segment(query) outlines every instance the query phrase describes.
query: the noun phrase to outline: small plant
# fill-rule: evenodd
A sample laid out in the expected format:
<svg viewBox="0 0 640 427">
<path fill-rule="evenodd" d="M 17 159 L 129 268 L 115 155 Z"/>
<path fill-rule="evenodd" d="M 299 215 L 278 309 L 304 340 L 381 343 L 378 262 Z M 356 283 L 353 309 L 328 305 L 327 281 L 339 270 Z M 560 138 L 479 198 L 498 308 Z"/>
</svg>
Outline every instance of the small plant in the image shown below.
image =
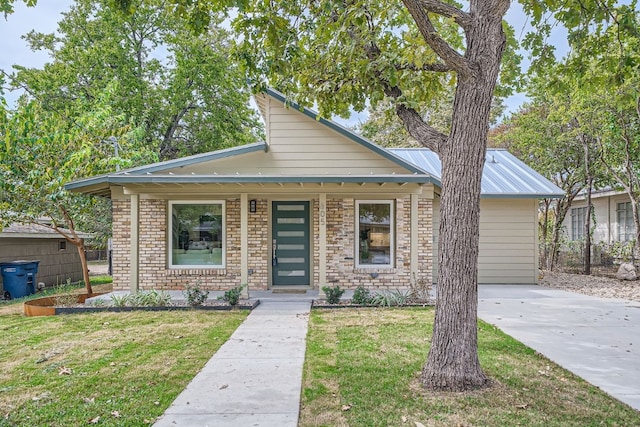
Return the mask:
<svg viewBox="0 0 640 427">
<path fill-rule="evenodd" d="M 229 304 L 229 305 L 234 306 L 238 304 L 244 285 L 243 285 L 231 289 L 226 291 L 225 291 L 223 296 L 218 298 L 230 303 Z"/>
<path fill-rule="evenodd" d="M 403 290 L 397 289 L 392 291 L 377 293 L 372 296 L 371 303 L 375 305 L 390 307 L 395 306 L 403 306 L 407 304 L 410 300 L 410 290 Z"/>
<path fill-rule="evenodd" d="M 131 305 L 138 306 L 166 306 L 171 305 L 171 295 L 164 291 L 151 290 L 147 291 L 139 291 L 132 295 L 131 301 Z"/>
<path fill-rule="evenodd" d="M 326 286 L 322 287 L 322 291 L 325 293 L 327 302 L 330 304 L 338 304 L 342 295 L 344 294 L 345 290 L 342 289 L 337 285 L 333 287 Z"/>
<path fill-rule="evenodd" d="M 131 299 L 131 294 L 127 293 L 123 293 L 125 294 L 112 294 L 110 297 L 111 301 L 111 305 L 115 307 L 125 307 L 130 305 L 132 298 Z"/>
<path fill-rule="evenodd" d="M 208 298 L 209 292 L 202 290 L 200 286 L 199 280 L 195 285 L 186 284 L 183 294 L 189 306 L 199 306 L 203 304 Z"/>
<path fill-rule="evenodd" d="M 432 287 L 428 280 L 423 277 L 417 277 L 414 273 L 413 279 L 410 285 L 409 294 L 409 298 L 410 302 L 421 303 L 429 303 L 431 300 L 431 291 Z"/>
<path fill-rule="evenodd" d="M 71 293 L 73 294 L 67 294 L 59 295 L 55 297 L 55 302 L 56 306 L 65 307 L 71 307 L 77 305 L 78 301 L 78 297 L 77 294 Z"/>
<path fill-rule="evenodd" d="M 71 279 L 67 278 L 66 284 L 56 286 L 55 292 L 60 294 L 55 297 L 55 305 L 63 307 L 69 307 L 77 305 L 78 297 L 76 293 L 68 293 L 73 289 L 71 285 Z"/>
<path fill-rule="evenodd" d="M 366 305 L 371 304 L 372 296 L 371 292 L 363 286 L 361 285 L 355 289 L 352 299 L 352 304 Z"/>
<path fill-rule="evenodd" d="M 105 307 L 107 304 L 105 300 L 101 298 L 99 298 L 89 301 L 88 301 L 84 304 L 91 307 Z"/>
</svg>

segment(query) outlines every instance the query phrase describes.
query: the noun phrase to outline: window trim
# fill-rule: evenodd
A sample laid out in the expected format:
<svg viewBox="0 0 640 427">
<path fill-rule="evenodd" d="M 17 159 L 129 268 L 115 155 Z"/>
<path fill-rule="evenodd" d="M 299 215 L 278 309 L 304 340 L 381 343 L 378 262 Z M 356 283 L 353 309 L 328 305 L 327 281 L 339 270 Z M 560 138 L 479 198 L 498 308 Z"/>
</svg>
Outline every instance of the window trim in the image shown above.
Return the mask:
<svg viewBox="0 0 640 427">
<path fill-rule="evenodd" d="M 633 210 L 630 202 L 620 201 L 616 203 L 617 242 L 629 242 L 635 240 L 635 224 L 633 218 Z M 620 220 L 621 218 L 621 214 L 624 214 L 624 227 Z M 631 230 L 630 232 L 626 232 L 627 228 Z M 627 220 L 630 220 L 630 224 L 627 224 Z M 622 237 L 625 237 L 624 241 Z M 624 233 L 622 232 L 624 228 Z"/>
<path fill-rule="evenodd" d="M 586 207 L 577 207 L 571 208 L 571 241 L 582 241 L 585 237 L 584 231 L 585 219 L 585 214 L 588 208 Z M 576 231 L 578 231 L 579 236 L 576 236 Z"/>
<path fill-rule="evenodd" d="M 385 269 L 394 268 L 395 264 L 395 230 L 396 226 L 395 221 L 395 200 L 391 199 L 379 200 L 380 199 L 373 200 L 363 199 L 361 200 L 356 200 L 354 216 L 355 227 L 354 242 L 354 253 L 355 268 L 360 269 Z M 361 204 L 385 204 L 389 206 L 390 214 L 390 245 L 390 264 L 361 264 L 360 261 L 360 237 L 359 239 L 360 232 L 359 209 Z"/>
<path fill-rule="evenodd" d="M 167 261 L 169 269 L 205 269 L 218 270 L 226 268 L 226 200 L 170 200 L 168 206 L 168 224 L 166 241 L 167 247 Z M 173 264 L 173 209 L 174 205 L 213 205 L 216 204 L 221 205 L 222 218 L 221 231 L 221 264 L 219 265 L 179 264 Z"/>
</svg>

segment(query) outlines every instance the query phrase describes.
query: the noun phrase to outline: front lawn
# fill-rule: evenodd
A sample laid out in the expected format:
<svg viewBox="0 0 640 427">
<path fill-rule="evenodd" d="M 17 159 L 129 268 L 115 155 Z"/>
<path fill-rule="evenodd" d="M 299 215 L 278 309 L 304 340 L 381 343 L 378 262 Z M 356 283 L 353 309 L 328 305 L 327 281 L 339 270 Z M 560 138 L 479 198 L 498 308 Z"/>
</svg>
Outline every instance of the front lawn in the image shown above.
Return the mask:
<svg viewBox="0 0 640 427">
<path fill-rule="evenodd" d="M 192 311 L 174 312 L 148 312 L 108 313 L 27 318 L 19 314 L 0 315 L 0 332 L 2 339 L 0 350 L 0 426 L 70 426 L 74 425 L 133 426 L 149 425 L 154 422 L 247 316 L 247 311 L 224 312 Z"/>
<path fill-rule="evenodd" d="M 484 370 L 497 383 L 489 390 L 462 393 L 429 393 L 420 387 L 419 376 L 427 355 L 433 320 L 433 309 L 373 309 L 315 310 L 311 313 L 304 374 L 300 426 L 544 426 L 640 426 L 640 414 L 568 372 L 486 323 L 479 322 L 480 359 Z"/>
</svg>

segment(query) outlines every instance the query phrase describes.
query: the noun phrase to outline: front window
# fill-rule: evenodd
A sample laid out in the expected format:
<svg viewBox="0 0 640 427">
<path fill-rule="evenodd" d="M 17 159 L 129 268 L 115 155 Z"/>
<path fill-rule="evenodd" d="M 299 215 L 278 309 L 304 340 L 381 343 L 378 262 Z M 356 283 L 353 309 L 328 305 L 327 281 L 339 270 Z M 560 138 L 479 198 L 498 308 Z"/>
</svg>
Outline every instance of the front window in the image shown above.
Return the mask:
<svg viewBox="0 0 640 427">
<path fill-rule="evenodd" d="M 585 227 L 585 215 L 587 211 L 587 207 L 583 207 L 579 208 L 575 208 L 571 209 L 572 236 L 571 237 L 574 241 L 578 240 L 582 240 L 585 236 L 584 237 Z"/>
<path fill-rule="evenodd" d="M 169 263 L 170 267 L 184 267 L 182 266 L 213 268 L 224 266 L 224 202 L 170 202 L 170 226 L 171 232 L 169 238 L 170 256 Z"/>
<path fill-rule="evenodd" d="M 357 203 L 356 207 L 358 214 L 357 219 L 356 230 L 358 239 L 357 250 L 357 267 L 390 267 L 393 265 L 394 253 L 393 249 L 394 245 L 394 234 L 393 201 L 362 201 Z"/>
<path fill-rule="evenodd" d="M 618 241 L 631 241 L 635 239 L 635 227 L 633 219 L 633 213 L 630 201 L 625 203 L 618 203 L 617 206 L 618 237 Z"/>
</svg>

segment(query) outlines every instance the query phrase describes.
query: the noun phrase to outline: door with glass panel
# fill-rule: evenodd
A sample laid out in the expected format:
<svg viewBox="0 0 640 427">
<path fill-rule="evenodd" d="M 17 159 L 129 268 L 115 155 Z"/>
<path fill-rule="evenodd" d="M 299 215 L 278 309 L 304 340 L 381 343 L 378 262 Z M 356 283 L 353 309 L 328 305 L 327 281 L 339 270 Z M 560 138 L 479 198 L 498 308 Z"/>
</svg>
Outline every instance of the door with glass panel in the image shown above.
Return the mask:
<svg viewBox="0 0 640 427">
<path fill-rule="evenodd" d="M 273 214 L 272 229 L 272 284 L 276 286 L 297 285 L 310 285 L 310 265 L 309 242 L 310 238 L 309 211 L 309 202 L 288 201 L 284 202 L 273 202 L 272 209 Z"/>
</svg>

